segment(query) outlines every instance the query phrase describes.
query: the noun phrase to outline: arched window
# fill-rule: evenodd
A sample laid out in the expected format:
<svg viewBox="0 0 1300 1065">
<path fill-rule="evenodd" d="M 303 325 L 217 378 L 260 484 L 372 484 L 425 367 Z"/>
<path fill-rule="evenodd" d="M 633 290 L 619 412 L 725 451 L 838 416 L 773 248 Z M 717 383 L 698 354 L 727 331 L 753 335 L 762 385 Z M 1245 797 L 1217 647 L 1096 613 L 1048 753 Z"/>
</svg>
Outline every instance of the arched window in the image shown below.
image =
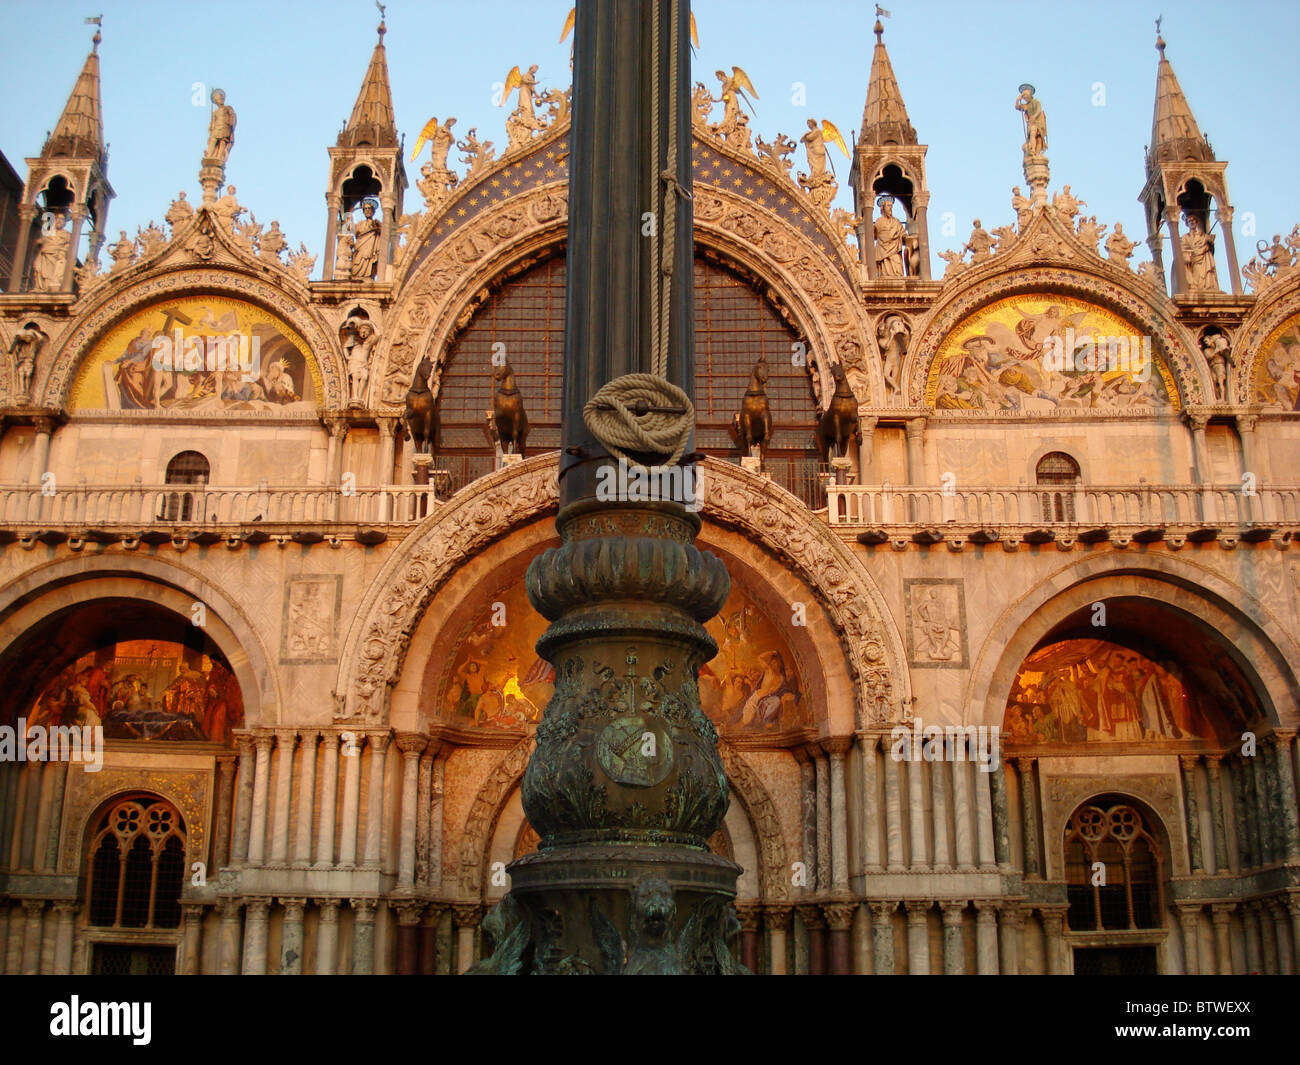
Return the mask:
<svg viewBox="0 0 1300 1065">
<path fill-rule="evenodd" d="M 1070 930 L 1083 932 L 1159 928 L 1162 924 L 1162 863 L 1160 846 L 1138 809 L 1121 799 L 1096 801 L 1075 811 L 1065 832 L 1065 862 L 1069 906 L 1068 921 Z"/>
<path fill-rule="evenodd" d="M 208 461 L 201 453 L 194 451 L 183 451 L 172 458 L 167 467 L 165 481 L 168 485 L 206 485 L 209 479 L 210 467 Z M 199 512 L 198 501 L 201 494 L 191 491 L 168 493 L 165 502 L 164 510 L 159 519 L 169 521 L 189 521 Z"/>
<path fill-rule="evenodd" d="M 1036 481 L 1039 486 L 1061 486 L 1054 489 L 1040 492 L 1043 522 L 1075 522 L 1075 504 L 1073 491 L 1064 490 L 1065 486 L 1075 486 L 1081 481 L 1080 466 L 1071 456 L 1063 452 L 1051 452 L 1041 458 L 1036 467 Z"/>
<path fill-rule="evenodd" d="M 173 929 L 181 925 L 180 897 L 185 866 L 185 827 L 181 815 L 169 802 L 155 796 L 144 795 L 119 800 L 109 805 L 97 821 L 90 844 L 87 889 L 89 924 L 100 927 L 128 929 Z"/>
</svg>

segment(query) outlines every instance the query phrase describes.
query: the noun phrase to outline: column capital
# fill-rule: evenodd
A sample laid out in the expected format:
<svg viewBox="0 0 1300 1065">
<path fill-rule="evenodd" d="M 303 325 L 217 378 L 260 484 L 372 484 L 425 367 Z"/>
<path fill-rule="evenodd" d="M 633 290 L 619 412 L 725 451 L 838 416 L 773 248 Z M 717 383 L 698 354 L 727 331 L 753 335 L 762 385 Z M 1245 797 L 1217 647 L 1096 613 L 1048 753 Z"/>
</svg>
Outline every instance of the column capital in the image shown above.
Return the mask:
<svg viewBox="0 0 1300 1065">
<path fill-rule="evenodd" d="M 1200 760 L 1200 756 L 1195 754 L 1184 754 L 1179 756 L 1180 767 L 1185 773 L 1194 771 Z"/>
<path fill-rule="evenodd" d="M 303 920 L 307 901 L 306 897 L 280 897 L 278 900 L 285 912 L 284 916 L 286 921 L 295 921 L 299 922 Z"/>
<path fill-rule="evenodd" d="M 227 752 L 216 755 L 216 761 L 224 773 L 232 769 L 235 765 L 237 756 L 234 753 Z"/>
<path fill-rule="evenodd" d="M 1226 925 L 1230 923 L 1232 913 L 1237 907 L 1237 903 L 1233 902 L 1216 902 L 1211 904 L 1211 916 L 1212 920 L 1215 925 Z"/>
<path fill-rule="evenodd" d="M 46 900 L 42 899 L 22 899 L 21 906 L 25 913 L 30 917 L 42 913 L 46 904 Z"/>
<path fill-rule="evenodd" d="M 815 903 L 800 903 L 795 908 L 807 928 L 814 930 L 819 930 L 827 927 L 826 921 L 822 915 L 821 906 Z"/>
<path fill-rule="evenodd" d="M 236 918 L 243 904 L 243 899 L 231 896 L 218 898 L 215 909 L 223 920 Z"/>
<path fill-rule="evenodd" d="M 923 922 L 934 905 L 934 899 L 913 899 L 902 901 L 906 910 L 908 921 L 912 923 Z"/>
<path fill-rule="evenodd" d="M 426 905 L 423 901 L 407 900 L 399 902 L 390 902 L 391 907 L 397 912 L 399 926 L 419 926 L 426 909 Z"/>
<path fill-rule="evenodd" d="M 81 906 L 80 901 L 75 899 L 60 899 L 52 901 L 52 909 L 57 913 L 61 915 L 73 915 L 77 913 Z M 183 913 L 188 907 L 183 907 Z M 198 907 L 201 911 L 202 907 Z"/>
<path fill-rule="evenodd" d="M 264 752 L 269 752 L 274 742 L 275 738 L 274 734 L 270 732 L 259 732 L 252 737 L 252 742 L 259 755 Z"/>
<path fill-rule="evenodd" d="M 322 419 L 330 435 L 336 439 L 340 439 L 346 436 L 350 428 L 350 422 L 345 418 L 336 414 L 323 414 Z"/>
<path fill-rule="evenodd" d="M 480 903 L 453 903 L 451 907 L 454 923 L 458 929 L 477 926 L 483 908 Z"/>
<path fill-rule="evenodd" d="M 1209 420 L 1208 416 L 1200 413 L 1194 414 L 1189 412 L 1185 416 L 1188 424 L 1194 432 L 1204 432 L 1208 426 Z"/>
<path fill-rule="evenodd" d="M 910 418 L 905 424 L 905 428 L 906 434 L 909 438 L 921 436 L 925 430 L 927 422 L 927 418 L 923 416 Z"/>
<path fill-rule="evenodd" d="M 969 900 L 946 899 L 939 902 L 943 915 L 943 925 L 948 926 L 953 926 L 961 923 L 963 913 Z"/>
<path fill-rule="evenodd" d="M 807 748 L 817 746 L 814 744 L 804 744 L 806 745 L 791 747 L 789 750 L 791 754 L 800 765 L 804 765 L 811 764 L 812 756 Z"/>
<path fill-rule="evenodd" d="M 398 732 L 395 736 L 395 741 L 398 748 L 407 757 L 418 756 L 424 752 L 428 745 L 428 737 L 422 733 L 410 732 Z"/>
<path fill-rule="evenodd" d="M 891 921 L 897 912 L 898 902 L 894 900 L 875 899 L 866 901 L 872 915 L 874 924 Z"/>
<path fill-rule="evenodd" d="M 203 904 L 191 903 L 182 904 L 182 915 L 187 921 L 193 919 L 201 919 L 206 908 Z"/>
<path fill-rule="evenodd" d="M 877 428 L 879 421 L 879 416 L 860 416 L 859 421 L 860 431 L 864 433 L 871 433 Z"/>
<path fill-rule="evenodd" d="M 1290 744 L 1297 734 L 1297 730 L 1289 728 L 1275 728 L 1271 736 L 1266 738 L 1266 742 L 1272 746 L 1284 748 Z"/>
<path fill-rule="evenodd" d="M 1236 427 L 1240 433 L 1253 433 L 1255 429 L 1258 419 L 1258 415 L 1248 414 L 1239 414 L 1235 416 Z"/>
<path fill-rule="evenodd" d="M 1022 929 L 1027 915 L 1025 908 L 1016 900 L 1000 900 L 997 905 L 1002 923 L 1009 928 L 1015 931 Z"/>
<path fill-rule="evenodd" d="M 431 901 L 426 904 L 421 922 L 425 926 L 436 927 L 449 908 L 450 904 L 440 901 Z"/>
<path fill-rule="evenodd" d="M 276 728 L 273 733 L 277 746 L 282 749 L 287 746 L 289 750 L 293 750 L 296 746 L 299 738 L 298 730 L 293 728 Z"/>
<path fill-rule="evenodd" d="M 762 908 L 765 921 L 769 929 L 775 931 L 788 931 L 791 921 L 793 907 L 789 904 L 765 904 Z"/>
<path fill-rule="evenodd" d="M 735 909 L 743 931 L 750 932 L 759 932 L 762 918 L 762 907 L 759 903 L 735 903 Z"/>
<path fill-rule="evenodd" d="M 995 924 L 1000 906 L 999 901 L 992 899 L 974 899 L 972 904 L 976 910 L 977 924 L 986 925 Z"/>
<path fill-rule="evenodd" d="M 389 743 L 393 737 L 391 730 L 385 729 L 381 731 L 368 731 L 366 735 L 370 749 L 374 752 L 381 754 L 386 750 Z"/>
<path fill-rule="evenodd" d="M 376 422 L 382 436 L 393 436 L 400 421 L 397 417 L 393 417 L 377 416 Z"/>
<path fill-rule="evenodd" d="M 378 900 L 374 898 L 356 897 L 348 899 L 355 914 L 356 921 L 363 923 L 369 923 L 374 921 Z"/>
<path fill-rule="evenodd" d="M 1038 910 L 1047 932 L 1059 935 L 1063 928 L 1065 917 L 1065 911 L 1064 907 L 1038 906 Z"/>
<path fill-rule="evenodd" d="M 844 900 L 837 900 L 823 903 L 821 909 L 825 922 L 832 931 L 846 931 L 850 930 L 859 905 L 858 901 Z"/>
<path fill-rule="evenodd" d="M 849 736 L 825 738 L 821 742 L 821 748 L 833 759 L 842 759 L 852 746 L 853 738 L 851 734 Z"/>
<path fill-rule="evenodd" d="M 860 747 L 864 753 L 873 753 L 878 750 L 881 738 L 880 734 L 876 732 L 864 730 L 859 730 L 854 733 Z"/>
<path fill-rule="evenodd" d="M 35 430 L 38 435 L 50 435 L 53 431 L 55 427 L 55 420 L 53 416 L 46 414 L 41 414 L 33 418 L 33 423 Z"/>
<path fill-rule="evenodd" d="M 320 912 L 320 920 L 325 923 L 337 923 L 339 911 L 342 902 L 341 898 L 332 897 L 315 900 Z"/>
<path fill-rule="evenodd" d="M 249 916 L 265 918 L 273 901 L 271 897 L 265 896 L 247 896 L 242 900 Z"/>
<path fill-rule="evenodd" d="M 1176 904 L 1179 915 L 1179 920 L 1185 924 L 1195 921 L 1200 915 L 1203 909 L 1203 904 L 1195 902 L 1180 902 Z"/>
<path fill-rule="evenodd" d="M 1032 773 L 1036 759 L 1031 756 L 1021 756 L 1014 759 L 1017 770 L 1022 776 L 1026 776 Z"/>
</svg>

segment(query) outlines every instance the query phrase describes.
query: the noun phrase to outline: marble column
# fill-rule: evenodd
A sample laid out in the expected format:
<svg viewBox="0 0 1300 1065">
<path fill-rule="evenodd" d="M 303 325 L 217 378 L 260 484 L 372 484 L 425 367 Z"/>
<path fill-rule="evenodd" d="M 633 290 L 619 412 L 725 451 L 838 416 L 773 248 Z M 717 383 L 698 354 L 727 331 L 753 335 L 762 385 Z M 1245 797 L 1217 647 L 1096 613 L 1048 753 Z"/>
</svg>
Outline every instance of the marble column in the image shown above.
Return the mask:
<svg viewBox="0 0 1300 1065">
<path fill-rule="evenodd" d="M 832 889 L 831 803 L 831 792 L 828 759 L 824 749 L 819 745 L 810 745 L 809 750 L 815 773 L 816 823 L 817 828 L 816 845 L 816 886 L 819 893 L 829 893 Z"/>
<path fill-rule="evenodd" d="M 1266 975 L 1277 975 L 1279 971 L 1278 964 L 1277 939 L 1273 924 L 1273 914 L 1265 900 L 1256 900 L 1246 904 L 1255 913 L 1259 929 L 1263 960 L 1263 970 Z"/>
<path fill-rule="evenodd" d="M 280 965 L 279 970 L 281 975 L 301 975 L 303 966 L 304 938 L 304 917 L 307 899 L 301 897 L 283 897 L 278 900 L 284 909 L 281 937 Z"/>
<path fill-rule="evenodd" d="M 974 900 L 976 911 L 976 959 L 978 975 L 996 975 L 999 971 L 997 904 L 995 900 Z"/>
<path fill-rule="evenodd" d="M 992 803 L 993 840 L 995 858 L 999 869 L 1009 871 L 1011 867 L 1011 854 L 1009 830 L 1010 817 L 1006 785 L 1006 763 L 999 762 L 988 776 Z"/>
<path fill-rule="evenodd" d="M 8 292 L 17 294 L 22 291 L 29 271 L 29 261 L 30 239 L 35 226 L 36 207 L 34 203 L 18 203 L 18 226 L 16 232 L 16 242 L 10 275 L 8 279 Z"/>
<path fill-rule="evenodd" d="M 1257 755 L 1248 761 L 1248 777 L 1250 788 L 1254 798 L 1253 809 L 1258 830 L 1257 838 L 1259 843 L 1258 857 L 1260 865 L 1272 863 L 1275 859 L 1274 830 L 1268 815 L 1267 779 L 1268 775 L 1266 766 L 1267 748 L 1266 743 L 1257 748 Z"/>
<path fill-rule="evenodd" d="M 448 908 L 447 904 L 439 903 L 431 903 L 426 908 L 420 925 L 419 948 L 419 975 L 436 975 L 438 971 L 438 936 L 441 920 Z"/>
<path fill-rule="evenodd" d="M 756 903 L 737 903 L 735 907 L 742 932 L 742 964 L 753 973 L 757 975 L 760 971 L 759 948 L 761 940 L 762 914 L 761 906 Z"/>
<path fill-rule="evenodd" d="M 852 924 L 859 905 L 856 901 L 845 900 L 824 903 L 821 908 L 825 923 L 828 929 L 829 947 L 829 971 L 831 975 L 853 975 L 852 954 Z"/>
<path fill-rule="evenodd" d="M 361 733 L 346 733 L 342 734 L 342 756 L 344 764 L 344 780 L 338 865 L 345 868 L 355 868 L 358 847 L 360 782 L 362 754 L 365 735 Z"/>
<path fill-rule="evenodd" d="M 26 762 L 22 769 L 19 788 L 19 801 L 14 817 L 14 834 L 10 864 L 11 870 L 31 870 L 34 859 L 36 824 L 40 808 L 40 780 L 44 762 Z"/>
<path fill-rule="evenodd" d="M 819 976 L 827 974 L 827 925 L 819 906 L 815 904 L 804 904 L 796 907 L 807 933 L 809 949 L 809 975 Z"/>
<path fill-rule="evenodd" d="M 38 899 L 25 899 L 20 903 L 25 916 L 22 950 L 22 975 L 38 975 L 40 971 L 40 953 L 42 943 L 45 901 Z"/>
<path fill-rule="evenodd" d="M 1278 817 L 1281 839 L 1281 851 L 1288 862 L 1300 861 L 1300 816 L 1297 812 L 1297 798 L 1292 751 L 1296 734 L 1294 730 L 1277 729 L 1269 742 L 1272 752 L 1280 811 Z"/>
<path fill-rule="evenodd" d="M 898 902 L 886 900 L 870 900 L 869 905 L 872 915 L 873 974 L 878 975 L 893 975 L 895 971 L 893 919 L 897 909 Z"/>
<path fill-rule="evenodd" d="M 4 972 L 9 975 L 16 975 L 21 973 L 25 922 L 26 918 L 25 910 L 20 904 L 16 903 L 8 909 L 8 933 L 6 941 L 6 952 L 4 962 Z"/>
<path fill-rule="evenodd" d="M 419 970 L 419 937 L 420 925 L 425 907 L 424 903 L 412 901 L 394 903 L 398 923 L 396 953 L 396 971 L 398 975 L 416 975 Z"/>
<path fill-rule="evenodd" d="M 905 429 L 908 483 L 912 486 L 924 486 L 926 482 L 924 463 L 924 444 L 926 424 L 926 417 L 916 417 L 907 421 Z M 909 514 L 909 520 L 916 520 L 916 514 Z"/>
<path fill-rule="evenodd" d="M 41 486 L 44 476 L 48 470 L 48 462 L 52 435 L 54 428 L 54 420 L 47 416 L 37 416 L 33 421 L 35 432 L 31 468 L 30 485 Z"/>
<path fill-rule="evenodd" d="M 274 739 L 271 733 L 258 733 L 253 740 L 256 751 L 256 765 L 254 779 L 247 864 L 257 868 L 264 863 L 268 808 L 271 749 Z"/>
<path fill-rule="evenodd" d="M 1043 907 L 1040 912 L 1045 934 L 1048 975 L 1064 975 L 1070 972 L 1071 968 L 1065 955 L 1064 929 L 1065 909 Z"/>
<path fill-rule="evenodd" d="M 433 762 L 437 751 L 437 743 L 428 744 L 419 759 L 417 794 L 414 812 L 416 816 L 415 851 L 415 881 L 420 886 L 426 888 L 430 885 L 430 824 L 432 813 L 432 800 L 431 791 Z"/>
<path fill-rule="evenodd" d="M 74 943 L 75 916 L 80 906 L 77 900 L 58 900 L 53 903 L 55 918 L 54 962 L 53 971 L 56 975 L 70 975 L 72 970 Z"/>
<path fill-rule="evenodd" d="M 183 904 L 182 909 L 182 941 L 180 961 L 180 975 L 200 975 L 202 964 L 202 923 L 206 910 L 205 906 L 198 904 Z"/>
<path fill-rule="evenodd" d="M 1179 922 L 1181 927 L 1185 975 L 1199 975 L 1201 971 L 1198 957 L 1199 921 L 1201 905 L 1178 905 Z"/>
<path fill-rule="evenodd" d="M 1024 874 L 1027 879 L 1039 879 L 1040 873 L 1037 817 L 1034 780 L 1034 758 L 1017 758 L 1016 763 L 1020 778 L 1020 788 L 1023 828 L 1024 862 Z"/>
<path fill-rule="evenodd" d="M 852 743 L 851 736 L 827 740 L 825 746 L 829 760 L 830 777 L 831 867 L 831 890 L 835 895 L 847 894 L 849 890 L 848 834 L 846 779 L 844 769 L 846 755 Z"/>
<path fill-rule="evenodd" d="M 1206 433 L 1208 418 L 1198 415 L 1186 415 L 1187 423 L 1192 432 L 1193 452 L 1197 484 L 1208 485 L 1212 483 L 1212 468 L 1210 464 Z M 1207 495 L 1202 497 L 1209 511 L 1203 511 L 1202 517 L 1206 520 L 1221 520 L 1213 511 L 1214 501 L 1212 496 Z"/>
<path fill-rule="evenodd" d="M 1211 907 L 1211 915 L 1214 929 L 1215 949 L 1218 975 L 1232 975 L 1232 963 L 1230 937 L 1231 914 L 1236 903 L 1214 903 Z"/>
<path fill-rule="evenodd" d="M 248 861 L 249 833 L 253 794 L 253 784 L 255 772 L 252 738 L 248 733 L 236 735 L 238 754 L 238 789 L 235 803 L 231 864 L 236 867 L 244 865 Z"/>
<path fill-rule="evenodd" d="M 948 801 L 948 792 L 945 779 L 948 773 L 950 764 L 945 759 L 928 763 L 927 771 L 929 775 L 933 826 L 933 840 L 934 862 L 933 867 L 936 872 L 950 872 L 953 868 L 949 831 L 949 819 L 953 804 Z"/>
<path fill-rule="evenodd" d="M 216 757 L 219 774 L 217 793 L 217 804 L 214 816 L 214 838 L 212 856 L 214 867 L 220 868 L 231 864 L 231 831 L 234 814 L 236 759 L 233 754 L 221 754 Z"/>
<path fill-rule="evenodd" d="M 1247 974 L 1252 975 L 1263 974 L 1263 960 L 1261 950 L 1259 922 L 1256 904 L 1252 902 L 1244 902 L 1241 907 L 1245 941 Z"/>
<path fill-rule="evenodd" d="M 43 852 L 40 856 L 40 868 L 51 873 L 57 872 L 61 835 L 61 817 L 66 785 L 68 761 L 56 761 L 49 764 L 46 774 L 47 786 L 46 790 L 48 815 L 42 828 Z"/>
<path fill-rule="evenodd" d="M 294 755 L 297 742 L 297 732 L 291 729 L 277 729 L 275 733 L 278 760 L 270 854 L 270 863 L 280 867 L 287 866 L 289 853 L 289 824 Z"/>
<path fill-rule="evenodd" d="M 909 829 L 911 853 L 910 867 L 915 870 L 929 869 L 929 861 L 925 825 L 923 770 L 924 763 L 920 759 L 920 752 L 913 750 L 911 759 L 907 761 L 907 771 L 909 794 Z"/>
<path fill-rule="evenodd" d="M 1278 974 L 1292 975 L 1296 972 L 1292 947 L 1289 934 L 1288 921 L 1285 905 L 1278 897 L 1270 897 L 1264 904 L 1269 916 L 1276 943 L 1277 969 Z"/>
<path fill-rule="evenodd" d="M 317 901 L 319 909 L 319 922 L 317 926 L 315 968 L 316 975 L 335 975 L 337 963 L 339 909 L 343 901 L 339 898 L 324 898 Z"/>
<path fill-rule="evenodd" d="M 785 975 L 787 971 L 788 950 L 787 945 L 792 910 L 788 905 L 766 905 L 763 909 L 765 924 L 768 930 L 770 958 L 769 971 L 770 975 Z"/>
<path fill-rule="evenodd" d="M 909 975 L 929 975 L 931 971 L 928 930 L 928 914 L 933 904 L 933 900 L 914 900 L 904 900 L 907 916 L 908 968 Z"/>
<path fill-rule="evenodd" d="M 862 415 L 859 419 L 858 474 L 858 483 L 862 485 L 874 483 L 873 453 L 874 437 L 879 418 Z"/>
<path fill-rule="evenodd" d="M 462 975 L 475 961 L 475 931 L 479 924 L 481 909 L 480 904 L 453 904 L 452 909 L 453 919 L 457 934 L 457 949 L 456 972 Z"/>
<path fill-rule="evenodd" d="M 375 942 L 374 934 L 377 900 L 373 898 L 353 898 L 349 900 L 354 913 L 353 930 L 352 975 L 372 975 L 374 968 Z"/>
<path fill-rule="evenodd" d="M 953 900 L 943 900 L 940 904 L 942 912 L 943 962 L 945 975 L 961 975 L 965 974 L 964 939 L 962 924 L 965 901 Z"/>
<path fill-rule="evenodd" d="M 370 755 L 370 771 L 367 792 L 367 810 L 363 867 L 369 869 L 380 869 L 387 750 L 391 735 L 388 731 L 370 733 L 368 737 L 368 747 Z"/>
<path fill-rule="evenodd" d="M 900 775 L 902 771 L 900 763 L 893 756 L 887 745 L 884 761 L 887 868 L 888 872 L 900 872 L 905 871 L 903 840 L 903 820 Z"/>
<path fill-rule="evenodd" d="M 803 895 L 815 895 L 817 887 L 817 812 L 815 773 L 812 758 L 805 747 L 795 747 L 791 752 L 799 765 L 800 775 L 800 817 L 802 852 L 799 858 L 805 867 L 806 881 L 800 890 Z"/>
<path fill-rule="evenodd" d="M 953 800 L 952 805 L 955 824 L 954 836 L 956 857 L 958 869 L 962 871 L 973 871 L 975 867 L 974 843 L 971 832 L 970 772 L 972 767 L 963 755 L 956 757 L 951 764 Z"/>
<path fill-rule="evenodd" d="M 1290 923 L 1292 948 L 1293 972 L 1300 972 L 1300 895 L 1295 894 L 1295 889 L 1291 889 L 1288 893 L 1284 903 Z"/>
<path fill-rule="evenodd" d="M 216 907 L 220 919 L 219 930 L 219 957 L 218 970 L 221 975 L 235 975 L 239 968 L 241 928 L 240 916 L 241 900 L 224 896 L 218 900 Z"/>
<path fill-rule="evenodd" d="M 0 897 L 0 975 L 6 974 L 8 970 L 8 957 L 7 953 L 12 907 L 7 899 Z"/>
<path fill-rule="evenodd" d="M 321 734 L 324 750 L 319 804 L 320 814 L 317 832 L 316 852 L 313 867 L 319 869 L 328 869 L 334 867 L 336 814 L 338 799 L 338 763 L 341 734 L 334 731 L 326 731 Z"/>
<path fill-rule="evenodd" d="M 1208 755 L 1207 760 L 1209 794 L 1215 862 L 1215 873 L 1222 874 L 1229 870 L 1222 794 L 1221 757 L 1217 755 Z"/>
<path fill-rule="evenodd" d="M 396 744 L 402 755 L 402 784 L 400 808 L 400 832 L 397 891 L 412 891 L 415 882 L 416 856 L 417 806 L 420 759 L 427 745 L 427 738 L 420 733 L 404 732 L 396 734 Z"/>
<path fill-rule="evenodd" d="M 433 745 L 436 754 L 431 759 L 430 798 L 428 809 L 428 889 L 433 893 L 441 890 L 443 875 L 443 800 L 446 762 L 448 758 Z M 448 754 L 452 748 L 448 747 Z"/>
<path fill-rule="evenodd" d="M 1199 809 L 1196 792 L 1196 769 L 1200 756 L 1192 755 L 1183 755 L 1179 757 L 1183 787 L 1190 865 L 1192 873 L 1202 872 L 1204 867 L 1201 850 Z"/>
<path fill-rule="evenodd" d="M 994 871 L 997 867 L 992 806 L 991 785 L 991 778 L 1000 772 L 1000 764 L 989 763 L 993 772 L 984 772 L 977 762 L 972 771 L 976 802 L 976 832 L 978 856 L 978 866 L 981 871 Z"/>
<path fill-rule="evenodd" d="M 865 871 L 881 871 L 878 769 L 878 739 L 873 733 L 857 732 L 861 772 L 860 776 L 861 796 L 862 832 L 863 836 L 862 859 Z"/>
<path fill-rule="evenodd" d="M 1235 758 L 1229 764 L 1235 829 L 1238 848 L 1238 871 L 1250 868 L 1257 864 L 1253 819 L 1250 812 L 1253 806 L 1247 802 L 1246 773 L 1243 759 Z"/>
<path fill-rule="evenodd" d="M 243 963 L 242 972 L 246 975 L 265 975 L 267 971 L 268 958 L 269 910 L 272 900 L 268 897 L 246 897 L 244 901 L 245 917 Z"/>
<path fill-rule="evenodd" d="M 313 817 L 315 813 L 315 797 L 316 767 L 319 733 L 312 728 L 300 733 L 301 749 L 299 767 L 297 820 L 291 865 L 296 868 L 308 868 L 311 863 Z"/>
<path fill-rule="evenodd" d="M 377 520 L 381 522 L 391 521 L 392 516 L 392 497 L 387 490 L 393 483 L 395 468 L 396 429 L 399 423 L 397 418 L 376 418 L 381 443 L 378 482 L 380 490 Z"/>
</svg>

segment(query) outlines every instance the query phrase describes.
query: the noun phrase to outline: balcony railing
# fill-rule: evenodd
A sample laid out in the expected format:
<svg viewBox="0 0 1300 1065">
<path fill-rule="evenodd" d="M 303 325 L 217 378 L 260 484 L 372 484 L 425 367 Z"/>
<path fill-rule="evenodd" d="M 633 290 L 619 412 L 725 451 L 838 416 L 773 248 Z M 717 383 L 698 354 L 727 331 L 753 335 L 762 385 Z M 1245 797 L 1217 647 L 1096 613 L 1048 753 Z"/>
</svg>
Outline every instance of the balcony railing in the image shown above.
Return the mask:
<svg viewBox="0 0 1300 1065">
<path fill-rule="evenodd" d="M 1000 526 L 1100 528 L 1105 527 L 1243 527 L 1300 523 L 1300 486 L 1259 488 L 1249 495 L 1239 486 L 1172 485 L 1104 486 L 1039 486 L 947 488 L 880 485 L 830 485 L 827 490 L 829 522 L 833 525 L 876 527 L 953 525 L 978 528 Z"/>
<path fill-rule="evenodd" d="M 158 525 L 191 527 L 264 524 L 290 526 L 317 524 L 414 524 L 428 515 L 439 500 L 434 486 L 394 486 L 348 490 L 322 486 L 295 486 L 217 487 L 202 485 L 173 485 L 147 486 L 136 484 L 113 486 L 74 485 L 49 492 L 38 486 L 0 486 L 0 525 L 61 526 L 80 528 L 115 527 L 138 528 Z"/>
</svg>

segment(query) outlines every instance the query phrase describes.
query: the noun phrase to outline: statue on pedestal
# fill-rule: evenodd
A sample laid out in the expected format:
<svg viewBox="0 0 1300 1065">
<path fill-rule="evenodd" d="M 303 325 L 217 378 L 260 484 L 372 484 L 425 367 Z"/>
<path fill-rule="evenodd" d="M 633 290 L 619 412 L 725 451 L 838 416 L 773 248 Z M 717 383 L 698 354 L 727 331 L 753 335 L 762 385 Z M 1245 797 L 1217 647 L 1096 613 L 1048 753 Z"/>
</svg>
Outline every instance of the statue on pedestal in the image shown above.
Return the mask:
<svg viewBox="0 0 1300 1065">
<path fill-rule="evenodd" d="M 16 331 L 11 344 L 10 353 L 14 359 L 17 371 L 17 400 L 21 405 L 30 402 L 30 393 L 36 359 L 43 347 L 47 338 L 43 331 L 33 323 L 29 323 Z"/>
<path fill-rule="evenodd" d="M 1036 99 L 1034 86 L 1027 84 L 1021 84 L 1015 105 L 1016 109 L 1022 113 L 1026 138 L 1022 148 L 1025 164 L 1044 157 L 1047 147 L 1047 129 L 1045 115 L 1041 102 Z"/>
<path fill-rule="evenodd" d="M 211 98 L 213 109 L 211 116 L 207 144 L 204 154 L 204 160 L 224 167 L 234 143 L 234 134 L 237 118 L 234 109 L 226 103 L 226 93 L 219 88 L 212 91 Z"/>
</svg>

